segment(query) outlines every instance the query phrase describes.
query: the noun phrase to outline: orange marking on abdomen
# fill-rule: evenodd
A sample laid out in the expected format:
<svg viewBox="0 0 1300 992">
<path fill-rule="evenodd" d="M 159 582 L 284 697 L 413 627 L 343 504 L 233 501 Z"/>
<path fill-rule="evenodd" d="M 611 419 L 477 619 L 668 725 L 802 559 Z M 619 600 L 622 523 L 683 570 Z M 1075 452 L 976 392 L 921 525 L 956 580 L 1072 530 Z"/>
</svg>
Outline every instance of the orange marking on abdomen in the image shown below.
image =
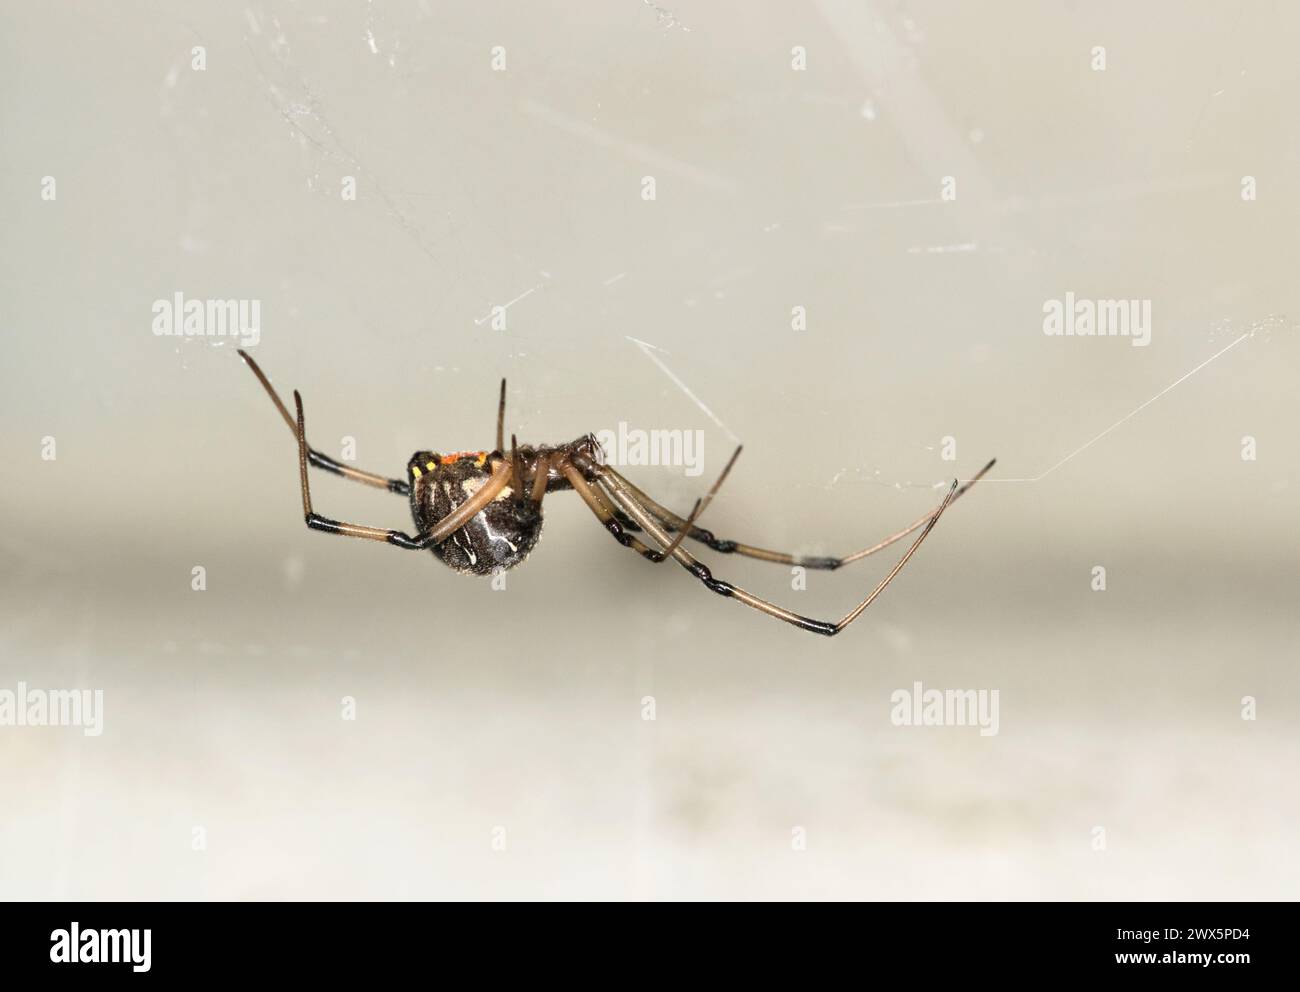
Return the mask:
<svg viewBox="0 0 1300 992">
<path fill-rule="evenodd" d="M 463 451 L 450 453 L 439 455 L 439 462 L 443 464 L 450 464 L 455 462 L 461 458 L 473 457 L 480 466 L 485 462 L 488 453 L 485 451 Z"/>
</svg>

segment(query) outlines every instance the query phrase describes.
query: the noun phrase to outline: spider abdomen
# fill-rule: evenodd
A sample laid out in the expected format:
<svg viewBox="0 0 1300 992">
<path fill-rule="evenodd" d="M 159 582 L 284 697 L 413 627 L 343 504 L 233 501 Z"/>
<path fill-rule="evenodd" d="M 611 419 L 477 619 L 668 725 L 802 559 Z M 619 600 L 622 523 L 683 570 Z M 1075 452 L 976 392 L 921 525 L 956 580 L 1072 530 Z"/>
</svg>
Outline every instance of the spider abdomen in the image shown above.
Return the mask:
<svg viewBox="0 0 1300 992">
<path fill-rule="evenodd" d="M 431 548 L 435 556 L 458 573 L 489 575 L 496 571 L 509 569 L 525 560 L 540 538 L 542 523 L 540 506 L 508 486 L 458 530 Z M 411 485 L 411 508 L 417 530 L 430 529 L 480 489 L 491 476 L 484 451 L 443 457 L 423 452 L 412 458 L 408 468 Z"/>
</svg>

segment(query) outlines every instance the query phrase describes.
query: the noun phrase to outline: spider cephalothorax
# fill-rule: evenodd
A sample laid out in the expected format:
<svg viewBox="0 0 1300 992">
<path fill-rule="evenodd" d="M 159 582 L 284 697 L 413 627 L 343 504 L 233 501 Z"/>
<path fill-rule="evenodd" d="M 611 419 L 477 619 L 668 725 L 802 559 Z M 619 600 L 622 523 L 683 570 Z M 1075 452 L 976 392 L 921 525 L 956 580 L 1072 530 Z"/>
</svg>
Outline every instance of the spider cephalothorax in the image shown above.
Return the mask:
<svg viewBox="0 0 1300 992">
<path fill-rule="evenodd" d="M 428 550 L 459 573 L 486 575 L 521 564 L 536 545 L 541 534 L 543 497 L 550 492 L 574 490 L 619 543 L 655 563 L 674 559 L 710 590 L 800 628 L 825 635 L 835 635 L 856 619 L 894 578 L 931 531 L 948 505 L 975 484 L 995 463 L 991 461 L 961 487 L 955 480 L 938 507 L 884 540 L 847 556 L 799 556 L 718 538 L 694 524 L 725 479 L 741 450 L 739 446 L 714 484 L 685 519 L 660 505 L 608 464 L 592 434 L 561 445 L 518 445 L 512 436 L 509 451 L 504 446 L 505 381 L 501 383 L 495 450 L 450 453 L 418 452 L 408 462 L 406 479 L 394 479 L 353 469 L 307 446 L 301 397 L 294 391 L 297 415 L 294 419 L 252 357 L 240 351 L 297 438 L 304 518 L 310 529 L 382 542 L 413 550 Z M 837 623 L 811 619 L 771 603 L 712 575 L 711 569 L 680 545 L 687 536 L 718 552 L 806 568 L 834 570 L 870 555 L 917 531 L 921 532 L 872 592 Z M 313 512 L 308 477 L 309 465 L 408 497 L 417 534 L 332 520 Z"/>
</svg>

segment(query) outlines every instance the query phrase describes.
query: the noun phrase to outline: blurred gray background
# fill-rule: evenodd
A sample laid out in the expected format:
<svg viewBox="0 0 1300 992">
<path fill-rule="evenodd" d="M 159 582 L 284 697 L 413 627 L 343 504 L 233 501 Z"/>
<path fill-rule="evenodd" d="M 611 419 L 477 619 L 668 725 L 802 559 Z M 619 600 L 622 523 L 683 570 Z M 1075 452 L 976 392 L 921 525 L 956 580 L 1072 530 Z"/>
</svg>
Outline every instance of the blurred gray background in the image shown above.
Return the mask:
<svg viewBox="0 0 1300 992">
<path fill-rule="evenodd" d="M 105 732 L 0 726 L 0 896 L 7 898 L 1296 898 L 1298 891 L 1297 365 L 1297 12 L 1288 4 L 763 2 L 413 3 L 5 4 L 0 13 L 0 328 L 0 511 L 0 687 L 103 688 Z M 571 494 L 550 498 L 542 545 L 501 589 L 451 573 L 428 556 L 308 532 L 301 523 L 293 440 L 226 337 L 155 337 L 150 306 L 175 294 L 261 301 L 258 359 L 283 392 L 303 390 L 311 441 L 335 458 L 355 438 L 357 467 L 400 475 L 411 451 L 491 447 L 498 378 L 510 378 L 508 429 L 535 443 L 618 426 L 705 431 L 704 476 L 670 466 L 627 469 L 634 480 L 685 511 L 741 438 L 747 449 L 706 519 L 720 535 L 811 553 L 847 553 L 913 519 L 995 454 L 997 473 L 954 507 L 894 586 L 841 637 L 818 639 L 713 596 L 673 565 L 655 568 L 615 545 Z M 889 568 L 892 553 L 793 586 L 789 568 L 706 554 L 720 576 L 814 617 L 838 618 Z M 889 694 L 915 683 L 1000 690 L 1000 732 L 894 726 Z M 1042 306 L 1065 295 L 1152 300 L 1152 339 L 1045 337 Z M 316 473 L 316 509 L 340 519 L 410 529 L 404 500 Z"/>
</svg>

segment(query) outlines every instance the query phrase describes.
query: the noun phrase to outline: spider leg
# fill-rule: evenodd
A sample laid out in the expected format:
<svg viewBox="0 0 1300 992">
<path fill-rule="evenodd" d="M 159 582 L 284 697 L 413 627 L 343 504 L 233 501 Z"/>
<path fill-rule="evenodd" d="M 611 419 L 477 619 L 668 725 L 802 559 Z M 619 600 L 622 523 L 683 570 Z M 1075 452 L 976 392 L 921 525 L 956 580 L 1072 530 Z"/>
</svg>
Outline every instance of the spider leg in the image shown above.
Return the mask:
<svg viewBox="0 0 1300 992">
<path fill-rule="evenodd" d="M 829 556 L 798 556 L 783 552 L 768 550 L 730 540 L 719 539 L 709 530 L 693 526 L 687 529 L 687 521 L 664 507 L 610 466 L 603 466 L 603 471 L 616 480 L 660 523 L 670 532 L 687 533 L 689 537 L 721 553 L 734 553 L 769 562 L 819 569 L 833 570 L 869 556 L 895 543 L 926 525 L 939 511 L 929 511 L 907 526 L 875 544 L 841 557 Z M 953 493 L 952 501 L 958 499 L 976 484 L 997 463 L 994 458 Z"/>
<path fill-rule="evenodd" d="M 324 517 L 314 512 L 310 495 L 308 471 L 309 451 L 306 443 L 303 407 L 300 394 L 294 390 L 297 418 L 296 433 L 298 437 L 300 480 L 305 521 L 309 528 L 333 534 L 385 542 L 407 550 L 423 550 L 441 542 L 463 526 L 494 499 L 510 483 L 512 470 L 509 462 L 502 459 L 493 462 L 492 475 L 479 490 L 440 520 L 437 524 L 413 537 L 400 531 L 343 522 Z"/>
<path fill-rule="evenodd" d="M 760 598 L 726 581 L 715 579 L 707 567 L 683 548 L 676 546 L 671 555 L 708 588 L 716 593 L 736 600 L 759 611 L 805 630 L 829 636 L 837 634 L 862 614 L 892 581 L 923 542 L 954 497 L 958 484 L 955 480 L 941 504 L 928 517 L 920 534 L 890 571 L 862 601 L 837 622 L 821 621 L 792 612 Z M 635 520 L 657 541 L 668 548 L 671 539 L 653 517 L 619 481 L 617 477 L 602 471 L 603 467 L 597 467 L 598 477 L 611 498 Z"/>
<path fill-rule="evenodd" d="M 409 495 L 409 485 L 405 480 L 389 478 L 349 467 L 315 449 L 308 447 L 307 452 L 308 461 L 313 466 L 361 483 L 402 495 Z M 293 419 L 267 377 L 252 357 L 241 349 L 237 352 L 248 365 L 268 394 L 292 433 L 297 434 L 297 429 Z"/>
<path fill-rule="evenodd" d="M 620 524 L 628 531 L 636 533 L 642 532 L 642 528 L 637 524 L 623 511 L 616 506 L 611 508 L 611 511 Z"/>
<path fill-rule="evenodd" d="M 697 499 L 689 516 L 681 524 L 676 536 L 670 545 L 665 548 L 664 552 L 665 558 L 672 555 L 688 534 L 695 530 L 694 524 L 704 510 L 708 506 L 727 477 L 744 447 L 739 444 L 716 481 L 701 499 Z"/>
<path fill-rule="evenodd" d="M 522 476 L 516 435 L 511 434 L 511 452 L 510 456 L 511 472 L 511 483 L 513 491 L 518 498 L 522 498 L 523 486 Z"/>
<path fill-rule="evenodd" d="M 616 505 L 612 504 L 608 497 L 598 487 L 591 490 L 597 498 L 613 516 L 626 532 L 633 533 L 643 533 L 642 528 Z"/>
<path fill-rule="evenodd" d="M 688 519 L 684 520 L 677 517 L 685 527 L 679 529 L 676 539 L 663 553 L 663 558 L 657 559 L 663 563 L 686 535 L 687 530 L 698 529 L 692 526 L 722 488 L 723 482 L 744 449 L 744 445 L 738 445 L 723 469 L 722 473 L 701 499 L 697 499 Z M 610 507 L 610 502 L 601 489 L 594 489 L 589 485 L 587 489 L 598 503 L 603 503 L 604 514 L 597 514 L 602 523 L 612 516 L 619 526 L 629 533 L 642 533 L 641 526 L 616 505 Z"/>
<path fill-rule="evenodd" d="M 498 411 L 498 416 L 496 436 L 496 449 L 499 453 L 504 451 L 503 445 L 504 441 L 504 422 L 506 399 L 506 379 L 504 377 L 501 381 Z"/>
<path fill-rule="evenodd" d="M 545 495 L 549 476 L 549 458 L 546 454 L 538 457 L 534 471 L 534 477 L 528 498 L 535 504 L 540 505 Z M 522 490 L 519 497 L 522 498 Z"/>
<path fill-rule="evenodd" d="M 634 550 L 650 561 L 656 563 L 665 560 L 666 554 L 650 547 L 627 532 L 610 509 L 584 477 L 573 465 L 566 461 L 559 468 L 573 488 L 619 544 Z M 662 543 L 666 545 L 670 542 L 666 539 Z"/>
</svg>

